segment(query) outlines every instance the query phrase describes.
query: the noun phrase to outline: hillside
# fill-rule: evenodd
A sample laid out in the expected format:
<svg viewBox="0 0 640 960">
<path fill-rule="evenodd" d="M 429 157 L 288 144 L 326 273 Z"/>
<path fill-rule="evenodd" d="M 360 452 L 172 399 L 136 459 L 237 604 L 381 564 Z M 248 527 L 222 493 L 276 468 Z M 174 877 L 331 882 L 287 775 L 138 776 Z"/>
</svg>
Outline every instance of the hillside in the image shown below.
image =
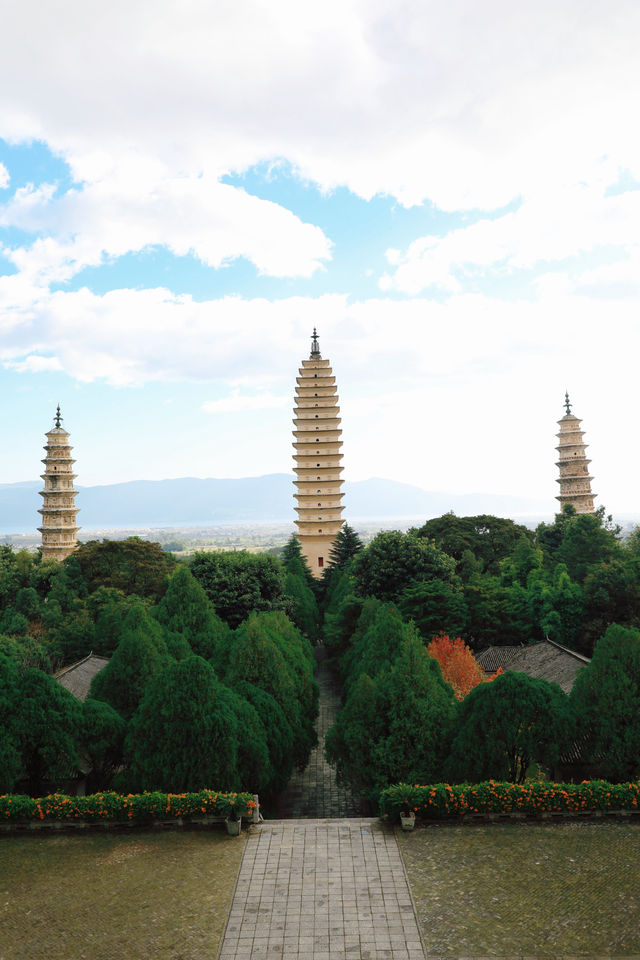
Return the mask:
<svg viewBox="0 0 640 960">
<path fill-rule="evenodd" d="M 294 520 L 291 474 L 272 474 L 260 477 L 232 479 L 214 479 L 184 478 L 155 481 L 140 481 L 78 488 L 77 504 L 81 511 L 79 522 L 84 529 L 97 528 L 196 524 L 253 523 L 285 522 Z M 487 494 L 451 494 L 427 491 L 415 486 L 385 479 L 373 478 L 368 480 L 345 483 L 345 514 L 349 520 L 437 516 L 451 509 L 459 514 L 491 513 L 507 516 L 551 516 L 554 510 L 553 501 L 535 501 L 522 498 Z M 34 530 L 41 521 L 37 511 L 42 502 L 38 494 L 41 482 L 0 484 L 0 533 Z"/>
</svg>

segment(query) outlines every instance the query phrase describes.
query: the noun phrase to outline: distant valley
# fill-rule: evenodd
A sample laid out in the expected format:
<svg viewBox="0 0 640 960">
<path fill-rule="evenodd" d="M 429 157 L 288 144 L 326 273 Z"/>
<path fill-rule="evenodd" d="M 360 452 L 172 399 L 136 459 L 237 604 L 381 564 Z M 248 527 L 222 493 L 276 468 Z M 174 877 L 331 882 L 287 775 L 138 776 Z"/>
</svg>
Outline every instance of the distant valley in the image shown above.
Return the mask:
<svg viewBox="0 0 640 960">
<path fill-rule="evenodd" d="M 78 488 L 77 504 L 80 509 L 79 522 L 85 530 L 96 529 L 203 525 L 288 523 L 294 521 L 292 476 L 288 474 L 271 474 L 259 477 L 232 479 L 213 479 L 185 478 L 154 481 L 139 481 Z M 425 519 L 451 510 L 460 515 L 487 513 L 518 518 L 542 519 L 553 516 L 556 502 L 480 493 L 461 494 L 427 491 L 415 486 L 391 480 L 373 478 L 369 480 L 345 482 L 345 517 L 351 522 L 406 518 Z M 28 481 L 14 484 L 0 484 L 0 534 L 33 531 L 40 523 L 39 513 L 41 481 Z"/>
</svg>

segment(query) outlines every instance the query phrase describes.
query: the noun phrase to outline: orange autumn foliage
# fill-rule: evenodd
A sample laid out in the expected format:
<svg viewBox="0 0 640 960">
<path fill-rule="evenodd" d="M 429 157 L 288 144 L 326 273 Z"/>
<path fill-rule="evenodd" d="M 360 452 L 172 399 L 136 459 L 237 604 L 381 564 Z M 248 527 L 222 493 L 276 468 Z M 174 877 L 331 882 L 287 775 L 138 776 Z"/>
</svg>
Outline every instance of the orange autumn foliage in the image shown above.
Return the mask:
<svg viewBox="0 0 640 960">
<path fill-rule="evenodd" d="M 486 676 L 485 672 L 475 659 L 471 650 L 461 638 L 451 638 L 447 635 L 438 635 L 427 645 L 427 652 L 439 663 L 444 680 L 451 685 L 458 700 L 463 700 L 470 691 L 480 683 L 488 682 L 495 678 Z M 501 668 L 494 676 L 502 673 Z"/>
</svg>

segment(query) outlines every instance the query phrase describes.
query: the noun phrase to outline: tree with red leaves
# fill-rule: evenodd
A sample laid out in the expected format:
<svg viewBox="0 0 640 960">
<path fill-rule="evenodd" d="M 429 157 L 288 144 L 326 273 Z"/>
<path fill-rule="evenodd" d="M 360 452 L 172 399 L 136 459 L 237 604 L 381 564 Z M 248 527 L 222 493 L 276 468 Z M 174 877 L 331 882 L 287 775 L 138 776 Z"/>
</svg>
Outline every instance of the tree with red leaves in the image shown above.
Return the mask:
<svg viewBox="0 0 640 960">
<path fill-rule="evenodd" d="M 483 669 L 476 661 L 470 648 L 459 638 L 454 639 L 444 634 L 435 637 L 427 647 L 427 652 L 439 663 L 444 680 L 451 685 L 458 700 L 463 700 L 469 692 L 479 684 L 489 680 Z"/>
</svg>

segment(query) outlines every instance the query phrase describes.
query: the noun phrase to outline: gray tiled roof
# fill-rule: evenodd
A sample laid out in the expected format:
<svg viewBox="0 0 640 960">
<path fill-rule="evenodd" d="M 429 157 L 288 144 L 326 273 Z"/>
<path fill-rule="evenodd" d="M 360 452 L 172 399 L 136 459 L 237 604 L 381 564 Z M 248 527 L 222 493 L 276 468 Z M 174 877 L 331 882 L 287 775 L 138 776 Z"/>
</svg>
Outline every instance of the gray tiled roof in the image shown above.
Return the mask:
<svg viewBox="0 0 640 960">
<path fill-rule="evenodd" d="M 557 683 L 567 694 L 571 692 L 578 670 L 589 663 L 589 659 L 550 640 L 546 640 L 521 648 L 517 656 L 509 662 L 507 670 L 521 672 L 534 677 Z"/>
<path fill-rule="evenodd" d="M 557 683 L 567 694 L 571 691 L 578 670 L 590 662 L 589 659 L 550 640 L 546 639 L 529 645 L 488 647 L 476 655 L 477 662 L 489 673 L 493 673 L 499 669 L 525 673 L 534 677 Z"/>
<path fill-rule="evenodd" d="M 495 673 L 500 667 L 504 670 L 514 657 L 524 648 L 521 644 L 516 646 L 490 646 L 475 655 L 475 659 L 483 668 L 488 673 Z"/>
<path fill-rule="evenodd" d="M 93 677 L 107 665 L 110 659 L 91 654 L 79 661 L 62 669 L 55 674 L 55 679 L 78 699 L 83 702 L 87 697 Z"/>
</svg>

